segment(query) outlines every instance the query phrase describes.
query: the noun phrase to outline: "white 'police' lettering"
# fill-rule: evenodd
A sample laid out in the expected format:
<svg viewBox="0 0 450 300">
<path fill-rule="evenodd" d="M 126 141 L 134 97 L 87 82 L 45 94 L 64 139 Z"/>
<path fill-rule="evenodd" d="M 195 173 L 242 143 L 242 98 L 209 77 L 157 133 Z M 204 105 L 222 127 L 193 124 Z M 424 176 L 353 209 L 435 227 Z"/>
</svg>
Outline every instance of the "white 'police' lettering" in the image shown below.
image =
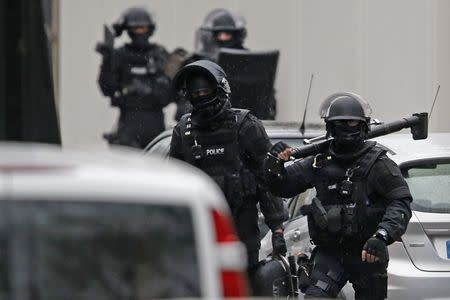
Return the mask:
<svg viewBox="0 0 450 300">
<path fill-rule="evenodd" d="M 213 149 L 206 149 L 206 155 L 212 156 L 215 155 L 223 155 L 225 151 L 225 149 L 223 148 L 215 148 Z"/>
<path fill-rule="evenodd" d="M 130 71 L 133 74 L 139 75 L 143 75 L 147 74 L 147 69 L 144 67 L 132 67 Z"/>
</svg>

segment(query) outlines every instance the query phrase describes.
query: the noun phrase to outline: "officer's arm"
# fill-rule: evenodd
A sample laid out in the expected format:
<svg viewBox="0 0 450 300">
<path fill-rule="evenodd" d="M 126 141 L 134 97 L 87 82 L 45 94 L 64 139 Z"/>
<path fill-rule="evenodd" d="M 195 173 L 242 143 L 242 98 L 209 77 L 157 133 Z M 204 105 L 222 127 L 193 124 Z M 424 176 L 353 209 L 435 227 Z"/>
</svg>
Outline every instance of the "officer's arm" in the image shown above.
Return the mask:
<svg viewBox="0 0 450 300">
<path fill-rule="evenodd" d="M 98 81 L 99 86 L 102 92 L 105 96 L 112 97 L 116 91 L 120 90 L 120 78 L 119 69 L 116 67 L 120 64 L 118 52 L 119 51 L 115 50 L 109 55 L 103 56 Z"/>
<path fill-rule="evenodd" d="M 170 146 L 169 155 L 170 158 L 175 158 L 177 159 L 182 160 L 183 157 L 182 152 L 182 148 L 181 129 L 178 123 L 174 128 L 172 134 L 171 142 Z"/>
<path fill-rule="evenodd" d="M 275 195 L 287 198 L 293 197 L 303 192 L 312 187 L 312 179 L 313 175 L 312 170 L 312 157 L 309 157 L 302 160 L 296 162 L 290 165 L 285 168 L 285 173 L 280 177 L 275 177 L 268 175 L 266 180 L 270 191 Z"/>
<path fill-rule="evenodd" d="M 261 212 L 263 213 L 265 222 L 270 229 L 274 231 L 278 228 L 282 228 L 283 222 L 287 220 L 288 216 L 288 212 L 286 208 L 283 203 L 284 200 L 281 198 L 273 196 L 267 189 L 261 186 L 259 189 L 258 198 L 260 206 Z"/>
<path fill-rule="evenodd" d="M 281 179 L 267 178 L 265 174 L 264 165 L 265 158 L 271 146 L 268 136 L 261 122 L 255 117 L 249 114 L 243 123 L 240 132 L 240 142 L 244 147 L 246 153 L 250 160 L 250 167 L 261 183 L 264 183 L 273 194 L 282 197 L 292 197 L 312 187 L 309 179 L 311 178 L 312 170 L 309 170 L 312 164 L 312 160 L 308 158 L 300 162 L 286 168 L 286 175 Z"/>
<path fill-rule="evenodd" d="M 412 200 L 412 197 L 407 184 L 403 177 L 399 168 L 392 160 L 386 157 L 383 157 L 376 162 L 369 176 L 369 182 L 373 182 L 374 191 L 385 200 L 386 210 L 381 222 L 378 227 L 386 230 L 388 234 L 388 242 L 390 243 L 400 240 L 401 236 L 405 233 L 408 223 L 411 217 L 411 211 L 410 204 Z"/>
<path fill-rule="evenodd" d="M 281 227 L 283 223 L 287 218 L 288 214 L 283 204 L 283 200 L 281 198 L 275 197 L 270 193 L 265 185 L 263 166 L 264 159 L 271 146 L 268 136 L 261 122 L 257 118 L 252 115 L 247 115 L 240 130 L 240 142 L 244 147 L 246 155 L 249 160 L 249 166 L 257 178 L 258 184 L 258 200 L 260 204 L 261 211 L 265 217 L 265 221 L 269 228 L 273 231 Z"/>
<path fill-rule="evenodd" d="M 239 140 L 240 148 L 244 150 L 247 165 L 255 176 L 259 182 L 264 182 L 264 175 L 263 164 L 265 157 L 271 146 L 268 136 L 260 120 L 249 113 L 242 122 L 239 132 Z"/>
</svg>

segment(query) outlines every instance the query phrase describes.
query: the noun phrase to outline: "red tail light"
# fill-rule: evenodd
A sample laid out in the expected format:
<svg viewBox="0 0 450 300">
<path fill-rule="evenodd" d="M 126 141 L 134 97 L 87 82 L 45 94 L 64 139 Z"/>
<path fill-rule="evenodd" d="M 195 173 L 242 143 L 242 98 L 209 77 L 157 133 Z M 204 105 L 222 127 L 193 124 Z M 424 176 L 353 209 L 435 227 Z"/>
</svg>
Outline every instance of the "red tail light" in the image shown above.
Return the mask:
<svg viewBox="0 0 450 300">
<path fill-rule="evenodd" d="M 223 297 L 228 298 L 246 297 L 248 296 L 246 275 L 242 272 L 236 271 L 221 271 L 221 277 L 223 292 Z"/>
<path fill-rule="evenodd" d="M 212 210 L 212 215 L 213 217 L 216 236 L 216 240 L 218 243 L 238 241 L 231 218 L 228 214 L 220 212 L 216 210 Z"/>
<path fill-rule="evenodd" d="M 247 297 L 248 295 L 247 275 L 240 269 L 235 270 L 222 264 L 221 274 L 220 272 L 223 294 L 225 298 Z M 238 240 L 231 218 L 228 213 L 212 209 L 212 215 L 216 237 L 216 241 L 219 245 L 220 248 L 229 247 L 233 242 L 237 244 Z M 227 246 L 223 244 L 227 242 Z M 222 251 L 226 251 L 224 248 Z"/>
</svg>

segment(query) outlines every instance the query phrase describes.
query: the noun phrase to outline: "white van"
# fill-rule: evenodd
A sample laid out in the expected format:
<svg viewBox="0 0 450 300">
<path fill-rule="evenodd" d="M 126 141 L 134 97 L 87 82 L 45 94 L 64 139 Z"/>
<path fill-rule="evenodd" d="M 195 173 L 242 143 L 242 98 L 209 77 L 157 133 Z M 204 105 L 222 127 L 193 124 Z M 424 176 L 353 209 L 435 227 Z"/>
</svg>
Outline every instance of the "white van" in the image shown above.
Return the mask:
<svg viewBox="0 0 450 300">
<path fill-rule="evenodd" d="M 248 295 L 245 275 L 245 249 L 236 237 L 227 205 L 218 187 L 205 175 L 188 166 L 128 153 L 65 151 L 56 147 L 26 144 L 0 144 L 0 299 L 23 300 L 46 299 L 74 299 L 78 300 L 180 298 L 205 298 L 240 297 Z"/>
</svg>

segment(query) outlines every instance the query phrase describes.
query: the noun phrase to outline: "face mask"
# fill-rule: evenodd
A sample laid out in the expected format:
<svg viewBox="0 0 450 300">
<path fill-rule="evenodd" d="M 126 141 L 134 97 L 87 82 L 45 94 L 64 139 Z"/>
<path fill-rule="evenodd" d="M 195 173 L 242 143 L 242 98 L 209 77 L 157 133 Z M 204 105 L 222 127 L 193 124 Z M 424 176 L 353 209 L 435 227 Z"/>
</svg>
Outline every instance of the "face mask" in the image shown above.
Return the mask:
<svg viewBox="0 0 450 300">
<path fill-rule="evenodd" d="M 361 126 L 334 125 L 331 130 L 331 135 L 334 137 L 333 144 L 338 152 L 353 152 L 359 148 L 363 144 L 364 140 L 361 130 L 362 130 Z"/>
<path fill-rule="evenodd" d="M 222 48 L 232 48 L 236 46 L 237 44 L 234 39 L 230 39 L 232 40 L 225 41 L 221 41 L 217 40 L 216 42 L 219 47 Z"/>
<path fill-rule="evenodd" d="M 221 33 L 219 32 L 220 33 L 215 33 L 215 37 L 214 38 L 215 42 L 219 48 L 233 48 L 238 46 L 238 40 L 235 35 L 235 34 L 228 32 L 227 33 L 231 35 L 231 38 L 227 40 L 220 40 L 217 35 Z"/>
<path fill-rule="evenodd" d="M 134 46 L 141 47 L 141 48 L 145 47 L 149 45 L 149 41 L 150 33 L 138 34 L 128 31 L 128 34 Z"/>
<path fill-rule="evenodd" d="M 193 107 L 197 109 L 201 109 L 208 106 L 211 103 L 215 102 L 217 95 L 215 89 L 215 85 L 212 79 L 202 76 L 193 76 L 187 80 L 186 84 L 187 96 L 188 100 L 192 103 Z"/>
<path fill-rule="evenodd" d="M 226 115 L 227 109 L 231 108 L 231 105 L 228 100 L 223 99 L 216 97 L 211 101 L 207 103 L 203 103 L 200 105 L 193 106 L 191 117 L 193 123 L 202 126 L 209 126 L 215 123 L 220 123 Z"/>
</svg>

